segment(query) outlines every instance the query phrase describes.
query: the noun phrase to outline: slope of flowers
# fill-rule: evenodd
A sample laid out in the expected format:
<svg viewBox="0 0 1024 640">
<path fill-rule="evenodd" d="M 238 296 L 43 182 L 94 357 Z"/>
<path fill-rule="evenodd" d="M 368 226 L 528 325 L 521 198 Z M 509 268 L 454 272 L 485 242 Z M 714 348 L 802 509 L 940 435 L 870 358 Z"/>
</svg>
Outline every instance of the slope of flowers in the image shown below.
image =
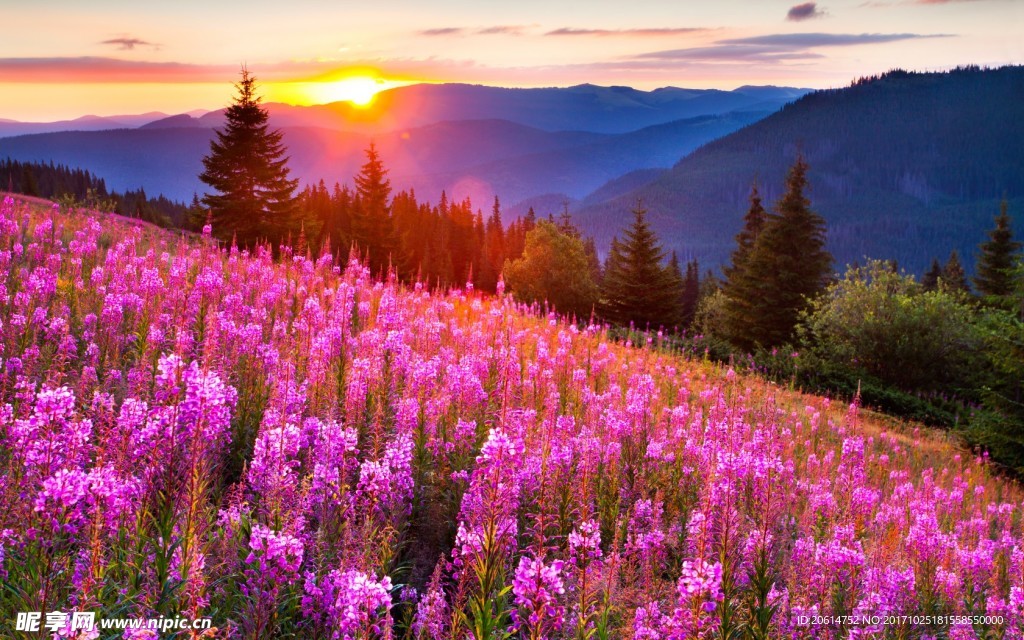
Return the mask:
<svg viewBox="0 0 1024 640">
<path fill-rule="evenodd" d="M 509 299 L 456 290 L 445 295 L 374 280 L 355 262 L 342 269 L 329 258 L 219 251 L 207 238 L 183 239 L 99 216 L 30 209 L 7 198 L 0 212 L 0 634 L 10 638 L 18 611 L 95 611 L 99 617 L 210 616 L 216 629 L 203 637 L 268 638 L 583 638 L 954 637 L 1024 637 L 1024 555 L 1021 490 L 992 476 L 983 462 L 916 433 L 887 431 L 850 407 L 784 391 L 702 363 L 609 342 L 599 327 L 577 328 L 517 307 Z M 990 615 L 1003 620 L 994 626 L 948 619 L 802 627 L 804 615 Z M 68 630 L 57 637 L 94 637 Z"/>
</svg>

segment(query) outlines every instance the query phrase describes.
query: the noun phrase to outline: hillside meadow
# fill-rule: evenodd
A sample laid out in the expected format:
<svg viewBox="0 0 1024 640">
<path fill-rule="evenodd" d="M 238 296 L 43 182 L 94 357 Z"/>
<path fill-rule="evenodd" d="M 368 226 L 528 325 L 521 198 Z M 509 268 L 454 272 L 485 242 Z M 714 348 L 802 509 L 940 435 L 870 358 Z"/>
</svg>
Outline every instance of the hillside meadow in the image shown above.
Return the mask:
<svg viewBox="0 0 1024 640">
<path fill-rule="evenodd" d="M 657 334 L 638 346 L 609 340 L 605 327 L 569 322 L 498 296 L 377 280 L 355 260 L 345 265 L 303 251 L 220 249 L 210 235 L 178 235 L 102 213 L 59 209 L 7 197 L 0 209 L 0 634 L 14 638 L 18 612 L 93 611 L 99 618 L 210 617 L 213 630 L 160 635 L 148 630 L 125 630 L 123 638 L 637 638 L 1024 638 L 1024 496 L 1018 484 L 995 475 L 981 453 L 964 450 L 949 438 L 837 401 L 809 396 L 663 349 Z M 63 626 L 55 638 L 109 637 Z"/>
</svg>

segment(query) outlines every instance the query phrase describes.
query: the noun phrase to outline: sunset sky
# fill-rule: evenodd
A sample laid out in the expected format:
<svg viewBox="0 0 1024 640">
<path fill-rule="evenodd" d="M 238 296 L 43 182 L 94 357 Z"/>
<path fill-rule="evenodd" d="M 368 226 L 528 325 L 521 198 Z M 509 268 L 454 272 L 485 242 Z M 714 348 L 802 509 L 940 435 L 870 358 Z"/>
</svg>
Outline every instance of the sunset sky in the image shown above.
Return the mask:
<svg viewBox="0 0 1024 640">
<path fill-rule="evenodd" d="M 141 2 L 137 0 L 38 0 L 31 2 L 0 0 L 4 36 L 0 40 L 0 118 L 37 121 L 154 111 L 174 113 L 225 106 L 242 62 L 259 78 L 267 100 L 306 104 L 367 96 L 374 89 L 412 82 L 462 82 L 520 87 L 616 84 L 648 89 L 664 86 L 732 88 L 746 84 L 770 84 L 820 88 L 846 85 L 852 79 L 897 67 L 937 71 L 961 64 L 998 65 L 1024 62 L 1024 2 L 1013 0 L 828 0 L 804 3 L 767 0 L 722 0 L 697 3 L 680 0 L 588 1 L 519 0 L 513 3 L 460 0 L 350 2 L 346 1 L 281 0 Z"/>
</svg>

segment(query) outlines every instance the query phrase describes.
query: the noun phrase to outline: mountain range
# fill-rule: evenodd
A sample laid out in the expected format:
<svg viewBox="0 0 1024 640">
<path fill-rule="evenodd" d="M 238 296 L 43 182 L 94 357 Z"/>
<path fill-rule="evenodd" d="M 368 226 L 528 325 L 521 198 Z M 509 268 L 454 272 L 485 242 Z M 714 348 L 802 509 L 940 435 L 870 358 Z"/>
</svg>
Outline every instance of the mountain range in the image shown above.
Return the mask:
<svg viewBox="0 0 1024 640">
<path fill-rule="evenodd" d="M 415 85 L 381 92 L 373 108 L 362 110 L 345 103 L 301 107 L 268 103 L 272 126 L 283 131 L 293 174 L 304 183 L 350 181 L 364 160 L 363 151 L 374 141 L 391 173 L 392 183 L 399 189 L 411 188 L 435 200 L 443 189 L 452 197 L 487 204 L 496 193 L 509 205 L 548 194 L 558 201 L 582 199 L 609 181 L 639 169 L 666 168 L 703 143 L 733 131 L 766 115 L 807 90 L 775 87 L 743 87 L 732 92 L 667 88 L 647 92 L 621 87 L 580 86 L 561 89 L 508 89 L 469 85 Z M 185 201 L 204 189 L 197 177 L 215 128 L 223 123 L 223 110 L 196 115 L 161 116 L 134 127 L 103 128 L 106 120 L 91 118 L 53 124 L 55 131 L 0 138 L 0 156 L 25 161 L 47 161 L 89 169 L 118 191 L 143 187 L 150 193 Z M 78 122 L 83 130 L 64 130 Z M 134 118 L 136 123 L 154 114 Z M 30 123 L 36 129 L 47 125 Z"/>
</svg>

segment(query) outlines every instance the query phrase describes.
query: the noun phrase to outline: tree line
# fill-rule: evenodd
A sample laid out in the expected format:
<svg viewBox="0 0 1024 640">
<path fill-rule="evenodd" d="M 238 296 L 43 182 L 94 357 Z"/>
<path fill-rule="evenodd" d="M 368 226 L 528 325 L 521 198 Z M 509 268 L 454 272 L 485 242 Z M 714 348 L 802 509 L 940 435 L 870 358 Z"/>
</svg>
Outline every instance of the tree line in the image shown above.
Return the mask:
<svg viewBox="0 0 1024 640">
<path fill-rule="evenodd" d="M 163 196 L 151 197 L 142 189 L 120 192 L 108 190 L 105 181 L 86 170 L 67 167 L 61 164 L 34 162 L 23 162 L 10 159 L 0 160 L 0 187 L 15 193 L 54 200 L 70 206 L 81 206 L 115 213 L 139 219 L 165 227 L 182 226 L 199 213 L 199 202 L 189 205 L 171 200 Z"/>
</svg>

